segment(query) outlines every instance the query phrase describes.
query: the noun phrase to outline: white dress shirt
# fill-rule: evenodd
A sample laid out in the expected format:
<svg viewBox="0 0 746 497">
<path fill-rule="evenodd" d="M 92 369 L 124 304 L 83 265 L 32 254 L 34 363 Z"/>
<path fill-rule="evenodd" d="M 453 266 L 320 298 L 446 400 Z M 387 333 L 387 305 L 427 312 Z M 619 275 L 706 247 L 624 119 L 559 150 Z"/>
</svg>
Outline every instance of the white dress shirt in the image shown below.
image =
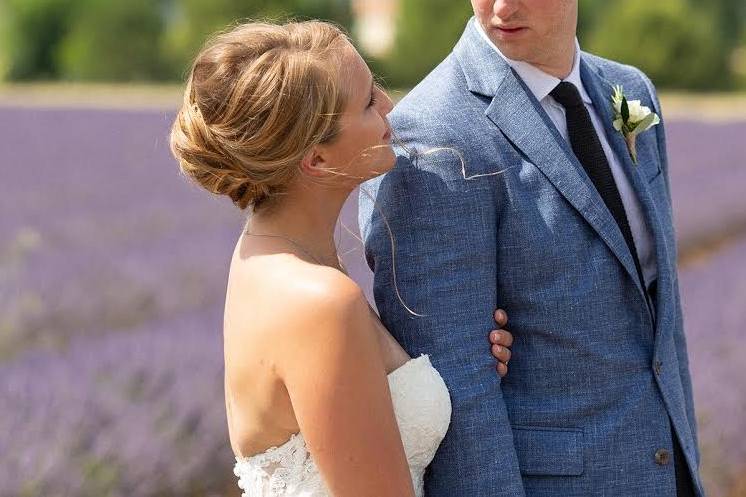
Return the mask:
<svg viewBox="0 0 746 497">
<path fill-rule="evenodd" d="M 635 244 L 644 279 L 648 285 L 657 278 L 657 264 L 654 243 L 650 230 L 643 215 L 642 208 L 632 186 L 622 168 L 623 167 L 610 145 L 606 136 L 603 125 L 583 84 L 580 73 L 580 47 L 576 38 L 574 62 L 571 72 L 564 80 L 571 83 L 577 87 L 588 111 L 597 134 L 600 140 L 621 197 Z M 526 62 L 507 59 L 488 37 L 479 23 L 475 23 L 479 32 L 489 44 L 516 72 L 534 95 L 564 138 L 569 144 L 569 138 L 564 107 L 554 100 L 550 93 L 562 80 L 548 74 Z"/>
</svg>

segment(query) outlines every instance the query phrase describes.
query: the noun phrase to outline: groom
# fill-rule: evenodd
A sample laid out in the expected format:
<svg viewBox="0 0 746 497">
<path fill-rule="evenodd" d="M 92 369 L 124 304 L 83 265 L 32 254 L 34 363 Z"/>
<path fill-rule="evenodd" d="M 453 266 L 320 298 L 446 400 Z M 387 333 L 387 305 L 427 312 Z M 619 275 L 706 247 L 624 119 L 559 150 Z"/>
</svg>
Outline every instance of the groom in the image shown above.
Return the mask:
<svg viewBox="0 0 746 497">
<path fill-rule="evenodd" d="M 472 0 L 475 15 L 452 53 L 399 103 L 390 119 L 402 144 L 395 169 L 362 186 L 376 201 L 360 196 L 360 219 L 368 261 L 375 274 L 374 295 L 383 321 L 412 356 L 427 352 L 449 387 L 454 410 L 450 429 L 426 476 L 427 497 L 602 497 L 702 497 L 695 417 L 676 271 L 676 254 L 663 123 L 636 136 L 636 164 L 624 137 L 613 125 L 615 110 L 610 102 L 616 85 L 621 85 L 626 96 L 661 114 L 653 84 L 641 71 L 579 51 L 576 37 L 578 0 Z M 485 348 L 493 308 L 506 308 L 515 340 L 509 376 L 501 380 L 494 372 L 492 358 Z"/>
</svg>

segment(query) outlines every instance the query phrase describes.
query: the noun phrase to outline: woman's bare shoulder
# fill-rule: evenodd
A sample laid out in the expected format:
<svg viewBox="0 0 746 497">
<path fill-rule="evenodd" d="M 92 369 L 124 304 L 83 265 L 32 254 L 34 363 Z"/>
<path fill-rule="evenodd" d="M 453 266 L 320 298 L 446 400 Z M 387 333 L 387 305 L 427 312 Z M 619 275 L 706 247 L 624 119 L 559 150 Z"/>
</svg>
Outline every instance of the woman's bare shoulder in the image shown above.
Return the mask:
<svg viewBox="0 0 746 497">
<path fill-rule="evenodd" d="M 311 264 L 287 254 L 275 254 L 253 260 L 249 263 L 232 265 L 229 281 L 229 294 L 227 304 L 253 310 L 254 318 L 250 322 L 262 324 L 276 330 L 287 330 L 292 333 L 300 327 L 305 334 L 315 325 L 320 325 L 340 319 L 349 319 L 357 313 L 367 314 L 367 303 L 363 291 L 349 276 L 334 268 Z"/>
</svg>

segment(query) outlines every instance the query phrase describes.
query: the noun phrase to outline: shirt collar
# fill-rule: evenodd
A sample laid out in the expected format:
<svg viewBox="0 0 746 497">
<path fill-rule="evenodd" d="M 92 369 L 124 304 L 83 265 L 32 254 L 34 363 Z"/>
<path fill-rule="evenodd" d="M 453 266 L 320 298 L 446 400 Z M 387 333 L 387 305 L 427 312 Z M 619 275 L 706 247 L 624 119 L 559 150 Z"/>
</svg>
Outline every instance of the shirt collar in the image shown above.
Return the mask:
<svg viewBox="0 0 746 497">
<path fill-rule="evenodd" d="M 562 80 L 550 75 L 530 64 L 523 61 L 518 61 L 507 58 L 489 38 L 479 22 L 475 22 L 478 31 L 483 38 L 506 62 L 509 66 L 515 70 L 539 102 L 545 99 L 550 93 Z M 583 85 L 580 73 L 580 56 L 581 52 L 577 36 L 575 39 L 575 52 L 573 66 L 571 72 L 564 80 L 573 84 L 577 87 L 585 104 L 593 104 Z"/>
</svg>

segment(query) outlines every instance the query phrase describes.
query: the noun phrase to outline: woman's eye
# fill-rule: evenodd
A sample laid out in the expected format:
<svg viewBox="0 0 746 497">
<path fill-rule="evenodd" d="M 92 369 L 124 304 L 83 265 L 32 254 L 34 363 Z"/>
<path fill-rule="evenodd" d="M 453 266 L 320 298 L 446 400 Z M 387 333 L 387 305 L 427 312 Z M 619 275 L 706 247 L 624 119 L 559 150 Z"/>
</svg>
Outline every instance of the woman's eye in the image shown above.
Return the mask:
<svg viewBox="0 0 746 497">
<path fill-rule="evenodd" d="M 369 102 L 368 107 L 370 107 L 374 106 L 376 102 L 376 98 L 375 91 L 371 93 L 371 97 Z"/>
</svg>

